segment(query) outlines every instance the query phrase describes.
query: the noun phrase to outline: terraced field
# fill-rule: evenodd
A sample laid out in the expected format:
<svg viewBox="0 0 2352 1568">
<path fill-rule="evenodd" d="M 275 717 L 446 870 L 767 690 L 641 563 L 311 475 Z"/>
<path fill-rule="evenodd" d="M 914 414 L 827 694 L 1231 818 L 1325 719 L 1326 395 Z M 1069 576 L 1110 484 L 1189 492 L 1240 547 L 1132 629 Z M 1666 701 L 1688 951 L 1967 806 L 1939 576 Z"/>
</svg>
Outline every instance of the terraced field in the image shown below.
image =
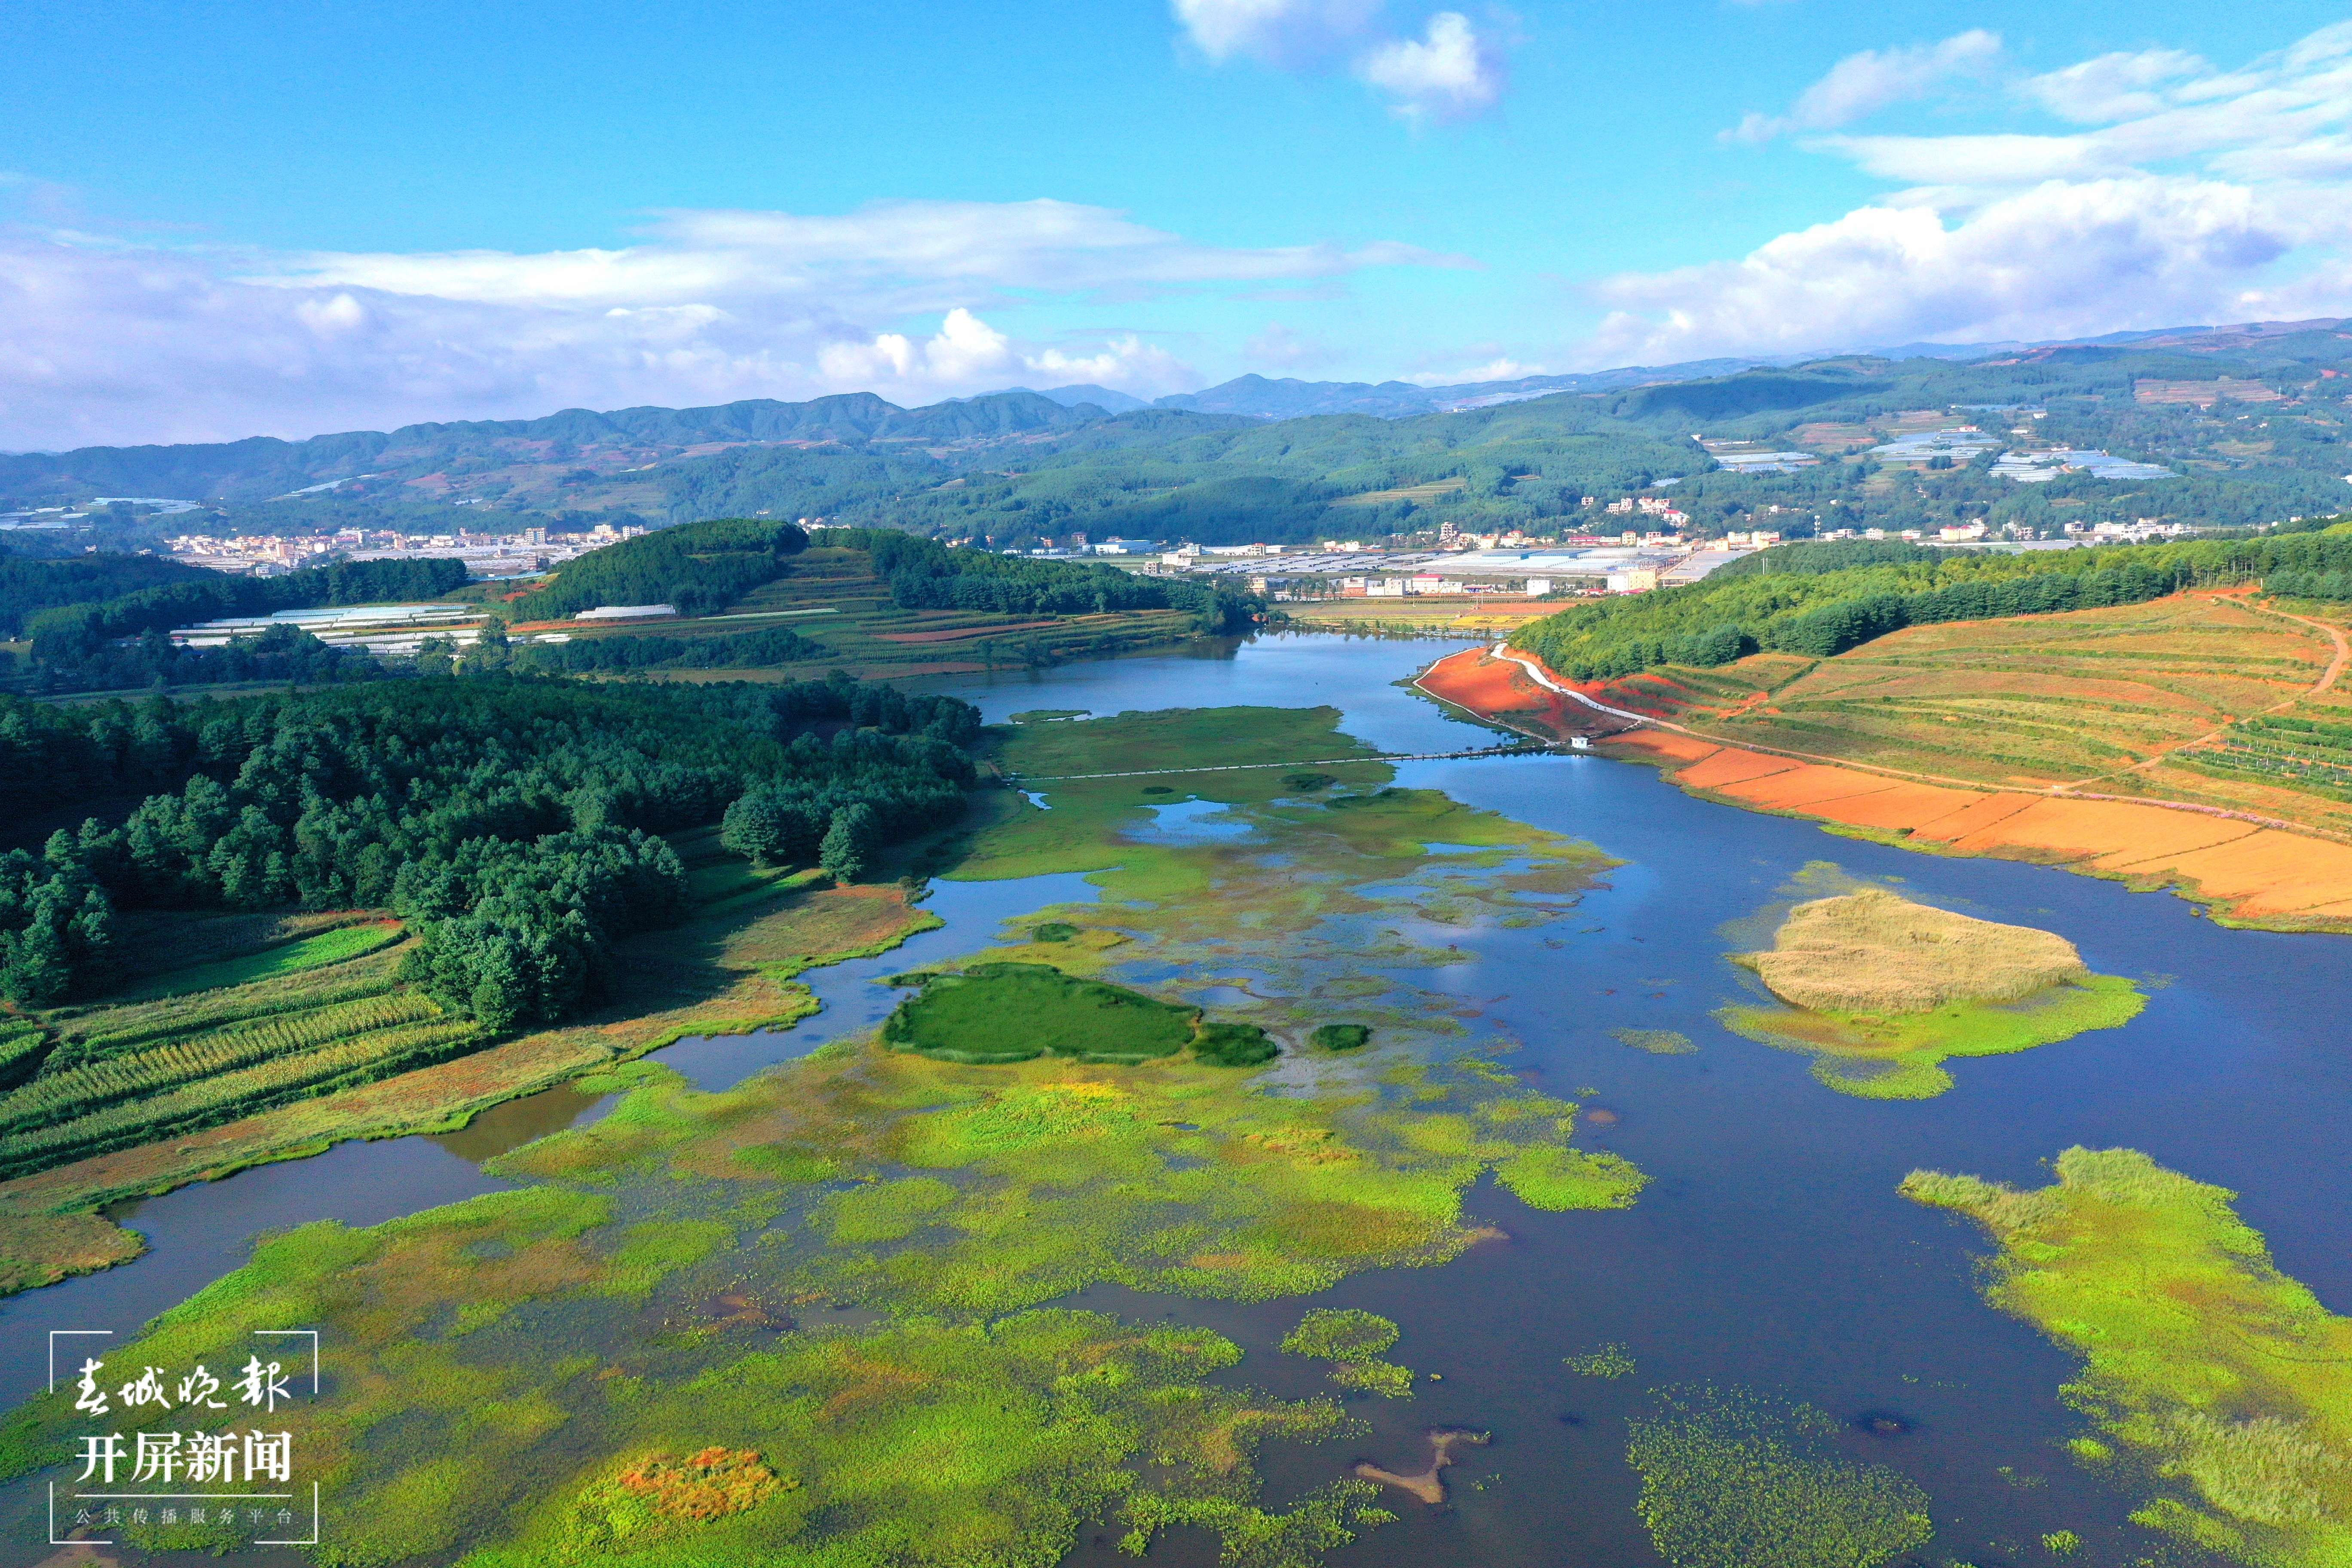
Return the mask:
<svg viewBox="0 0 2352 1568">
<path fill-rule="evenodd" d="M 822 646 L 824 653 L 798 663 L 757 669 L 658 670 L 656 679 L 694 681 L 803 679 L 842 668 L 862 678 L 880 679 L 1054 663 L 1076 657 L 1107 655 L 1189 637 L 1191 619 L 1183 611 L 1154 610 L 1045 618 L 966 611 L 910 611 L 898 608 L 862 550 L 813 548 L 793 558 L 791 574 L 754 591 L 719 616 L 583 632 L 565 624 L 564 631 L 582 639 L 604 636 L 715 637 L 782 626 Z"/>
<path fill-rule="evenodd" d="M 2198 594 L 2119 608 L 1907 628 L 1828 660 L 1765 654 L 1710 670 L 1676 668 L 1594 689 L 1599 700 L 1672 719 L 1720 741 L 1988 784 L 2035 787 L 2125 773 L 2123 780 L 2087 786 L 2128 794 L 2165 793 L 2179 785 L 2156 777 L 2184 771 L 2147 767 L 2153 760 L 2306 693 L 2327 669 L 2334 649 L 2323 634 L 2253 608 L 2239 598 Z"/>
<path fill-rule="evenodd" d="M 0 1176 L 12 1176 L 199 1128 L 445 1059 L 479 1044 L 479 1030 L 394 978 L 404 943 L 370 949 L 335 931 L 293 944 L 293 948 L 355 953 L 278 973 L 265 972 L 283 949 L 205 966 L 230 984 L 93 1007 L 62 1009 L 19 1023 L 17 1036 L 0 1044 L 20 1067 L 21 1080 L 0 1095 Z M 264 971 L 256 978 L 237 982 L 230 972 L 242 966 Z"/>
</svg>

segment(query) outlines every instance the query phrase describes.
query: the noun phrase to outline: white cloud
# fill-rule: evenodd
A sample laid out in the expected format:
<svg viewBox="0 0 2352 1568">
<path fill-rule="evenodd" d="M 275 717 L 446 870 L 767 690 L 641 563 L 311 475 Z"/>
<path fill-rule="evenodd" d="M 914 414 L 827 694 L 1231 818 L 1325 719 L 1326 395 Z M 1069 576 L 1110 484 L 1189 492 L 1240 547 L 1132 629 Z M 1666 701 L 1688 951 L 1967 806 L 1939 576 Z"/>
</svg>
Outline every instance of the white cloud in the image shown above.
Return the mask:
<svg viewBox="0 0 2352 1568">
<path fill-rule="evenodd" d="M 1287 68 L 1328 63 L 1376 26 L 1382 0 L 1172 0 L 1173 13 L 1190 38 L 1213 62 L 1241 57 Z"/>
<path fill-rule="evenodd" d="M 1357 79 L 1387 96 L 1392 112 L 1412 122 L 1475 118 L 1498 105 L 1508 78 L 1502 47 L 1490 27 L 1485 34 L 1459 11 L 1442 10 L 1428 16 L 1419 36 L 1394 31 L 1385 20 L 1381 0 L 1171 0 L 1171 11 L 1192 43 L 1213 63 L 1244 57 L 1285 70 L 1323 71 L 1343 66 Z"/>
<path fill-rule="evenodd" d="M 2187 78 L 2211 74 L 2211 68 L 2199 57 L 2180 50 L 2153 49 L 2131 53 L 2112 53 L 2027 80 L 2023 89 L 2027 95 L 2061 118 L 2078 123 L 2098 124 L 2155 113 L 2170 104 L 2165 89 Z"/>
<path fill-rule="evenodd" d="M 2049 183 L 1991 203 L 1955 223 L 1929 207 L 1866 206 L 1834 221 L 1777 237 L 1738 261 L 1609 279 L 1595 291 L 1613 310 L 1582 356 L 1590 363 L 1657 363 L 1713 353 L 1809 352 L 1930 341 L 2033 340 L 2246 317 L 2263 308 L 2263 272 L 2308 237 L 2299 223 L 2238 185 L 2183 176 L 2140 175 L 2120 180 Z"/>
<path fill-rule="evenodd" d="M 1431 16 L 1423 39 L 1395 39 L 1370 50 L 1357 65 L 1361 79 L 1391 97 L 1393 111 L 1408 119 L 1461 120 L 1483 113 L 1499 101 L 1506 84 L 1506 69 L 1498 49 L 1480 38 L 1463 14 L 1447 11 Z"/>
<path fill-rule="evenodd" d="M 1956 77 L 1983 75 L 2000 58 L 2003 45 L 1999 35 L 1983 29 L 1970 29 L 1932 45 L 1861 51 L 1845 57 L 1800 95 L 1786 116 L 1771 117 L 1750 113 L 1730 135 L 1738 140 L 1760 142 L 1785 132 L 1833 130 L 1897 103 L 1923 97 Z"/>
<path fill-rule="evenodd" d="M 1808 353 L 1929 341 L 1951 342 L 2058 338 L 2137 328 L 2352 312 L 2352 22 L 2230 69 L 2171 48 L 2110 54 L 2015 81 L 2004 102 L 2034 119 L 2021 127 L 1951 134 L 1833 132 L 1832 128 L 1927 93 L 1952 74 L 1995 66 L 1998 44 L 1988 33 L 1962 34 L 1929 49 L 1869 51 L 1843 60 L 1779 120 L 1750 119 L 1748 140 L 1802 131 L 1806 150 L 1843 158 L 1895 188 L 1845 216 L 1770 239 L 1738 260 L 1606 279 L 1591 292 L 1610 313 L 1576 357 L 1584 364 L 1654 362 L 1729 353 Z"/>
<path fill-rule="evenodd" d="M 869 389 L 904 404 L 1028 383 L 1089 381 L 1151 395 L 1199 384 L 1190 366 L 1130 330 L 1024 339 L 1009 323 L 1043 304 L 1205 290 L 1254 292 L 1285 280 L 1334 287 L 1364 267 L 1466 265 L 1397 244 L 1246 248 L 1203 246 L 1095 206 L 1041 202 L 887 204 L 838 217 L 730 211 L 668 214 L 638 246 L 544 253 L 278 254 L 172 249 L 0 228 L 0 449 L 293 435 L 457 417 L 527 417 L 566 406 L 698 404 Z"/>
</svg>

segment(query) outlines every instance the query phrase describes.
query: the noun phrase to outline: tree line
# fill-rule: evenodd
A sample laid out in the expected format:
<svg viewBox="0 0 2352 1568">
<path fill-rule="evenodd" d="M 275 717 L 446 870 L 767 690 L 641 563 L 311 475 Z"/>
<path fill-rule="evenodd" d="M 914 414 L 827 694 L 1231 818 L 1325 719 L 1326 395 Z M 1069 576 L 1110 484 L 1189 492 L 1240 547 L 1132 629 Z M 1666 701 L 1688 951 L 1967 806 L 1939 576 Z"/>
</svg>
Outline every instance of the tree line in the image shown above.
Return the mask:
<svg viewBox="0 0 2352 1568">
<path fill-rule="evenodd" d="M 163 698 L 69 712 L 0 699 L 0 798 L 21 810 L 98 794 L 152 791 L 112 826 L 96 819 L 0 857 L 0 999 L 33 1007 L 98 989 L 110 978 L 116 910 L 390 907 L 420 935 L 406 972 L 441 1003 L 497 1030 L 559 1020 L 593 994 L 599 958 L 614 939 L 676 920 L 687 905 L 685 871 L 660 834 L 714 820 L 744 797 L 816 803 L 861 856 L 952 819 L 974 774 L 965 747 L 979 723 L 969 704 L 863 684 L 844 677 L 778 686 L 595 687 L 530 679 L 429 679 L 180 705 Z M 766 841 L 766 858 L 796 861 L 822 850 L 797 835 Z"/>
</svg>

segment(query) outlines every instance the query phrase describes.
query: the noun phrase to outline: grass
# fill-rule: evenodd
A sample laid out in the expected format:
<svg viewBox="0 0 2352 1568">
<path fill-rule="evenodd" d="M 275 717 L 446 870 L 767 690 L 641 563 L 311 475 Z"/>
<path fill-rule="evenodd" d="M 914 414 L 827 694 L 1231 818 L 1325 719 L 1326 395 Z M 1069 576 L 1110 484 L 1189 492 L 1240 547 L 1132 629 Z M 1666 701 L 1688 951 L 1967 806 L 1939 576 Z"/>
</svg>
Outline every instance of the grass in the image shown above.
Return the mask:
<svg viewBox="0 0 2352 1568">
<path fill-rule="evenodd" d="M 2232 1193 L 2163 1168 L 2139 1151 L 2072 1149 L 2057 1157 L 2053 1185 L 2024 1191 L 1964 1175 L 1916 1171 L 1902 1184 L 1909 1198 L 1974 1218 L 2000 1246 L 1988 1271 L 1988 1299 L 2083 1357 L 2082 1375 L 2061 1392 L 2104 1436 L 2074 1446 L 2087 1464 L 2121 1463 L 2122 1477 L 2148 1498 L 2134 1517 L 2208 1551 L 2263 1568 L 2316 1568 L 2352 1558 L 2352 1318 L 2331 1314 L 2306 1287 L 2276 1270 L 2262 1237 L 2235 1215 Z"/>
<path fill-rule="evenodd" d="M 919 992 L 895 1011 L 884 1027 L 883 1039 L 899 1048 L 952 1062 L 1012 1063 L 1048 1054 L 1090 1061 L 1136 1062 L 1174 1054 L 1192 1039 L 1198 1010 L 1161 1003 L 1131 990 L 1071 977 L 1048 965 L 1000 963 L 972 965 L 961 973 L 923 976 Z"/>
<path fill-rule="evenodd" d="M 1717 1014 L 1724 1025 L 1748 1038 L 1815 1054 L 1814 1077 L 1841 1092 L 1874 1099 L 1929 1099 L 1952 1086 L 1946 1058 L 2011 1053 L 2126 1023 L 2144 1006 L 2144 998 L 2129 980 L 2089 974 L 2073 945 L 2053 932 L 1987 921 L 1914 903 L 1881 888 L 1794 905 L 1779 929 L 1773 950 L 1741 957 L 1790 1007 L 1733 1006 Z"/>
<path fill-rule="evenodd" d="M 1636 1507 L 1662 1557 L 1674 1568 L 1874 1568 L 1924 1543 L 1933 1533 L 1927 1494 L 1896 1470 L 1844 1459 L 1832 1442 L 1836 1423 L 1810 1405 L 1790 1406 L 1744 1390 L 1676 1389 L 1660 1392 L 1655 1414 L 1629 1421 L 1628 1461 L 1643 1479 Z"/>
<path fill-rule="evenodd" d="M 1820 1011 L 1903 1014 L 1928 1012 L 1953 1001 L 2016 1001 L 2088 976 L 2074 944 L 2053 932 L 1984 921 L 1916 903 L 1880 888 L 1796 904 L 1777 931 L 1774 949 L 1747 957 L 1772 993 L 1797 1006 Z"/>
<path fill-rule="evenodd" d="M 243 955 L 176 970 L 125 992 L 117 999 L 124 1002 L 167 997 L 235 987 L 343 963 L 379 951 L 400 940 L 404 932 L 395 921 L 371 920 L 330 930 Z"/>
</svg>

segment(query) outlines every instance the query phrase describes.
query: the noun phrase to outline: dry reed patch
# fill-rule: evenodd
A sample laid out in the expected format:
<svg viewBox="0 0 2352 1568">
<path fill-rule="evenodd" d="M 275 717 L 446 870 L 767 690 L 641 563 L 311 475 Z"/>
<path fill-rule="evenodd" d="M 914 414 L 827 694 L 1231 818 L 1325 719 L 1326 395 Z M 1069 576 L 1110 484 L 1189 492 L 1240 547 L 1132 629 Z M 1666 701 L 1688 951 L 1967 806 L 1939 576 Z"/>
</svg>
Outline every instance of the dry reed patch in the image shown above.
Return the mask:
<svg viewBox="0 0 2352 1568">
<path fill-rule="evenodd" d="M 1983 921 L 1911 902 L 1880 889 L 1798 904 L 1780 929 L 1773 950 L 1748 956 L 1768 987 L 1782 999 L 1816 1011 L 1875 1014 L 1924 1012 L 1959 1000 L 2013 1001 L 2088 973 L 2074 944 L 2053 932 Z"/>
</svg>

